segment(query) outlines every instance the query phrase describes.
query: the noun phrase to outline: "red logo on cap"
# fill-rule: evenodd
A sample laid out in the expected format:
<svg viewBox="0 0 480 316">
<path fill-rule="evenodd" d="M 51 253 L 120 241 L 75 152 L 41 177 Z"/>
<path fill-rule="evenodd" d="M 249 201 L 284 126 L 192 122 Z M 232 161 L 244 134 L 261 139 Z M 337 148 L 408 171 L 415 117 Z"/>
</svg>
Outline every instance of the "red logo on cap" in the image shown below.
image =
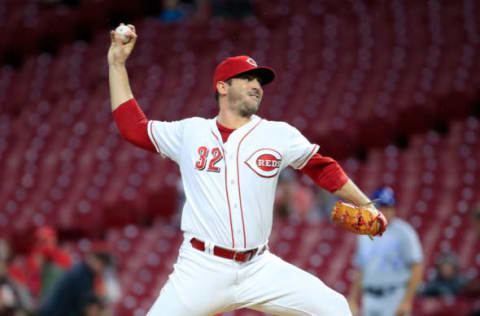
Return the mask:
<svg viewBox="0 0 480 316">
<path fill-rule="evenodd" d="M 246 59 L 246 62 L 255 67 L 259 67 L 258 66 L 256 62 L 253 58 L 249 57 L 250 58 Z"/>
</svg>

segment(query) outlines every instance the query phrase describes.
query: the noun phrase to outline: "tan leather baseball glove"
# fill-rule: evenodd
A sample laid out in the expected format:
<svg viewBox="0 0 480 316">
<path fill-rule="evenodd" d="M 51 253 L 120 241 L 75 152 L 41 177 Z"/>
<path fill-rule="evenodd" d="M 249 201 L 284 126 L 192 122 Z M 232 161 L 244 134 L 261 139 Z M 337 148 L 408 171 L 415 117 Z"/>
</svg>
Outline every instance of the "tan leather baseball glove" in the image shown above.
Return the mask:
<svg viewBox="0 0 480 316">
<path fill-rule="evenodd" d="M 381 236 L 385 230 L 387 225 L 387 221 L 383 214 L 370 205 L 368 206 L 359 206 L 346 203 L 342 201 L 338 201 L 334 207 L 331 216 L 333 222 L 351 232 L 362 235 L 377 236 Z"/>
</svg>

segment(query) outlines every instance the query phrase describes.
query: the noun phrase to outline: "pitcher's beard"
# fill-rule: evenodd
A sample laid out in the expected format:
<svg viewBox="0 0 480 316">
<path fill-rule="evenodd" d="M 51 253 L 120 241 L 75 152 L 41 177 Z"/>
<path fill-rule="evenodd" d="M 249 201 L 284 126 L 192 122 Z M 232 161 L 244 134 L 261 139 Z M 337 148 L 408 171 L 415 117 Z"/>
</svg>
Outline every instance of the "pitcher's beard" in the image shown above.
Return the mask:
<svg viewBox="0 0 480 316">
<path fill-rule="evenodd" d="M 258 104 L 257 106 L 245 105 L 246 106 L 241 106 L 239 110 L 239 114 L 243 117 L 249 117 L 256 113 L 257 113 L 258 109 Z"/>
<path fill-rule="evenodd" d="M 231 94 L 229 97 L 230 109 L 236 112 L 242 117 L 248 118 L 252 116 L 253 114 L 257 113 L 260 103 L 260 101 L 256 102 L 252 102 L 251 100 L 247 100 L 243 99 L 241 95 Z"/>
</svg>

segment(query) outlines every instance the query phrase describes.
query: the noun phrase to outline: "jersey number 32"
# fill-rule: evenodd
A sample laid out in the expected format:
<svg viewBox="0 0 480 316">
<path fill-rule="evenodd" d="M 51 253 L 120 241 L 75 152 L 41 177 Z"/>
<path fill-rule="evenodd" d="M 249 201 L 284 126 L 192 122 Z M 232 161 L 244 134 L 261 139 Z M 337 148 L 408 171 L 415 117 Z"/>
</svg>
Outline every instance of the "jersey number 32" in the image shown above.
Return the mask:
<svg viewBox="0 0 480 316">
<path fill-rule="evenodd" d="M 199 170 L 204 170 L 206 167 L 208 162 L 208 167 L 206 170 L 210 172 L 220 172 L 220 168 L 215 165 L 223 158 L 221 151 L 218 147 L 216 147 L 210 150 L 206 147 L 202 146 L 198 148 L 199 159 L 197 160 L 195 164 L 195 168 Z M 210 152 L 212 156 L 209 161 L 208 158 Z"/>
</svg>

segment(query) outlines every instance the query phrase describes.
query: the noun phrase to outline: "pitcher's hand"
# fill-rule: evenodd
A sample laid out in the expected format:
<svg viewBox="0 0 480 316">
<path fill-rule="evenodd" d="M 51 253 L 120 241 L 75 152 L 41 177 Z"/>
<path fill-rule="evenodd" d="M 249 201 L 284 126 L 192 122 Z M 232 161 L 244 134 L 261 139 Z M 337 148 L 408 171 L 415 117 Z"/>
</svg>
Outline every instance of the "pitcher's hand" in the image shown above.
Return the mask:
<svg viewBox="0 0 480 316">
<path fill-rule="evenodd" d="M 135 44 L 137 37 L 134 25 L 129 24 L 130 32 L 127 33 L 127 36 L 131 37 L 131 40 L 127 43 L 123 43 L 121 35 L 112 30 L 110 34 L 111 40 L 111 44 L 108 53 L 108 61 L 109 65 L 125 65 L 126 61 L 131 53 Z M 123 23 L 119 25 L 124 25 Z"/>
</svg>

